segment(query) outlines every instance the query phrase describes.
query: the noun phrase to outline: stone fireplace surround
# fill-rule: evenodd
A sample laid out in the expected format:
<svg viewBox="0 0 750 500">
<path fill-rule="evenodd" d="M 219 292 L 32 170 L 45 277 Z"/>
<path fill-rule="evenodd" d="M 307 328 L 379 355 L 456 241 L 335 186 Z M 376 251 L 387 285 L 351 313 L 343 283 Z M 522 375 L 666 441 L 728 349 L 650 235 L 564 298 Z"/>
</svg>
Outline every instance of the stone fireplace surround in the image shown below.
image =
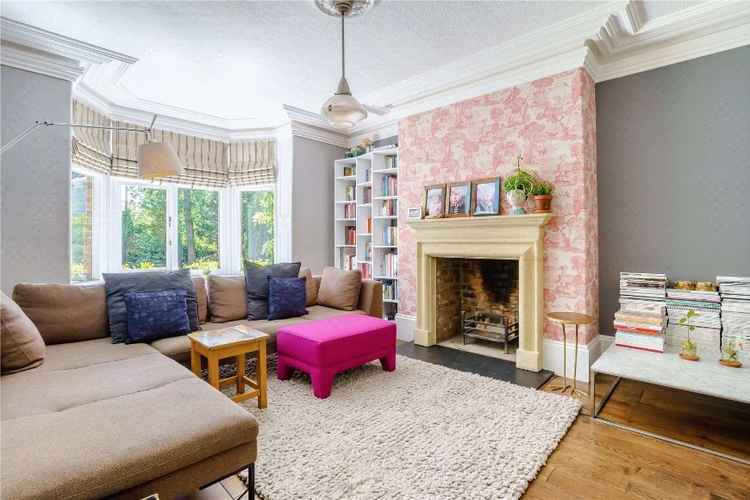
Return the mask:
<svg viewBox="0 0 750 500">
<path fill-rule="evenodd" d="M 467 218 L 414 220 L 407 222 L 414 231 L 416 246 L 416 286 L 417 304 L 416 325 L 414 343 L 427 347 L 437 342 L 436 333 L 437 304 L 436 297 L 437 258 L 463 258 L 517 260 L 519 265 L 518 289 L 519 340 L 516 355 L 516 367 L 539 372 L 542 368 L 542 342 L 544 318 L 544 226 L 550 219 L 550 214 L 531 214 L 518 216 L 496 216 Z"/>
</svg>

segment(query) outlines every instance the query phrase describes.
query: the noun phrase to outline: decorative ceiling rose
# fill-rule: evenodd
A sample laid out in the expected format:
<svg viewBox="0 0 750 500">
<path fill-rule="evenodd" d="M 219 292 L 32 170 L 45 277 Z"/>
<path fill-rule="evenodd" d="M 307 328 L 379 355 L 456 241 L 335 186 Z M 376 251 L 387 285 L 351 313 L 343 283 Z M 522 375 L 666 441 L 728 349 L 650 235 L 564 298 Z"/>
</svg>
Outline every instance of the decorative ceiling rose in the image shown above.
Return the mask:
<svg viewBox="0 0 750 500">
<path fill-rule="evenodd" d="M 342 4 L 348 5 L 346 16 L 355 17 L 362 15 L 371 9 L 377 1 L 375 0 L 315 0 L 315 3 L 321 12 L 334 17 L 340 17 Z"/>
<path fill-rule="evenodd" d="M 341 48 L 342 74 L 335 94 L 325 102 L 321 108 L 321 113 L 332 126 L 343 129 L 350 129 L 367 117 L 367 112 L 363 105 L 351 94 L 350 88 L 345 76 L 345 34 L 344 25 L 346 17 L 354 15 L 354 7 L 359 6 L 359 14 L 364 13 L 374 2 L 370 0 L 316 0 L 316 4 L 325 14 L 330 14 L 327 9 L 335 8 L 336 15 L 341 18 Z"/>
</svg>

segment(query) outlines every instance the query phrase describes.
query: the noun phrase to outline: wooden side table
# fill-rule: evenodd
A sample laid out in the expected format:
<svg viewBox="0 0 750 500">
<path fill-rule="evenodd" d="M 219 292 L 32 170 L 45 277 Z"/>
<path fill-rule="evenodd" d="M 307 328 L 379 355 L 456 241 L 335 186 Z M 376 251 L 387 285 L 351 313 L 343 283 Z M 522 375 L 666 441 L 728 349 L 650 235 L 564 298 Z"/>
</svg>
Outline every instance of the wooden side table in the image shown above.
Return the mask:
<svg viewBox="0 0 750 500">
<path fill-rule="evenodd" d="M 267 407 L 267 368 L 266 347 L 268 335 L 260 331 L 244 326 L 236 326 L 219 330 L 194 332 L 188 335 L 191 342 L 191 369 L 197 376 L 201 377 L 201 357 L 206 357 L 208 368 L 208 383 L 217 389 L 230 384 L 236 384 L 236 395 L 230 398 L 236 403 L 252 397 L 257 397 L 258 407 L 262 409 Z M 219 366 L 220 360 L 231 357 L 235 358 L 237 366 L 236 376 L 220 379 Z M 245 374 L 246 354 L 257 353 L 256 380 L 249 377 Z M 251 390 L 245 391 L 245 385 L 251 386 Z"/>
<path fill-rule="evenodd" d="M 577 360 L 579 337 L 579 325 L 587 325 L 593 323 L 593 318 L 587 315 L 573 312 L 551 312 L 546 315 L 548 320 L 561 324 L 563 332 L 563 382 L 562 386 L 552 388 L 551 390 L 565 393 L 569 387 L 571 390 L 571 396 L 576 396 L 585 398 L 586 394 L 576 388 L 577 370 Z M 572 387 L 567 384 L 567 354 L 566 350 L 567 342 L 566 325 L 575 325 L 575 338 L 574 365 Z"/>
</svg>

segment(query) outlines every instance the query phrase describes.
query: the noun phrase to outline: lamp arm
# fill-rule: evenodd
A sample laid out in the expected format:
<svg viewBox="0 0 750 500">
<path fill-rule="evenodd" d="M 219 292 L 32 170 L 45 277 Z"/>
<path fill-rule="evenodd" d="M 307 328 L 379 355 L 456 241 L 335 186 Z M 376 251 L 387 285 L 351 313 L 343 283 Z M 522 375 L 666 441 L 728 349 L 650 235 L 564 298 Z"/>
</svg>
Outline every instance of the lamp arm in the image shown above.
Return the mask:
<svg viewBox="0 0 750 500">
<path fill-rule="evenodd" d="M 43 121 L 37 121 L 33 124 L 0 148 L 0 154 L 2 154 L 13 147 L 38 128 L 45 126 L 54 126 L 97 129 L 131 132 L 136 132 L 143 133 L 147 135 L 152 131 L 153 124 L 156 120 L 157 116 L 155 114 L 150 126 L 146 128 L 127 128 L 107 126 L 101 126 L 66 122 L 62 123 Z"/>
</svg>

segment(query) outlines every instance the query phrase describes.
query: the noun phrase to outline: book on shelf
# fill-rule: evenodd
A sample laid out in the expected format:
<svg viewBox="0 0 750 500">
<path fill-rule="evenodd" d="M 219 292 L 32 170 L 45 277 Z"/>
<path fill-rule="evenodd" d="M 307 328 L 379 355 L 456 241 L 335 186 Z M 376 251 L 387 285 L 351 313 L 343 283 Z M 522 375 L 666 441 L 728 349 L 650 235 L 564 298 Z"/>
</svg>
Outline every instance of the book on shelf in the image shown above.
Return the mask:
<svg viewBox="0 0 750 500">
<path fill-rule="evenodd" d="M 370 217 L 368 217 L 366 222 L 367 232 L 368 234 L 372 234 L 372 224 L 373 226 L 372 218 Z"/>
<path fill-rule="evenodd" d="M 384 159 L 385 169 L 399 168 L 398 167 L 398 160 L 397 156 L 389 155 L 391 156 L 385 156 Z"/>
<path fill-rule="evenodd" d="M 665 339 L 663 335 L 656 336 L 646 335 L 642 335 L 618 330 L 615 335 L 615 344 L 619 346 L 632 348 L 656 352 L 664 352 Z"/>
<path fill-rule="evenodd" d="M 355 218 L 356 216 L 356 205 L 352 203 L 350 203 L 343 205 L 344 207 L 344 218 Z"/>
<path fill-rule="evenodd" d="M 382 196 L 397 196 L 397 175 L 384 175 L 381 179 L 381 188 Z"/>
<path fill-rule="evenodd" d="M 383 230 L 383 245 L 388 246 L 398 246 L 398 227 L 394 225 L 387 225 Z"/>
<path fill-rule="evenodd" d="M 393 216 L 397 215 L 397 199 L 388 199 L 383 201 L 382 216 Z"/>
<path fill-rule="evenodd" d="M 365 261 L 370 261 L 372 260 L 371 251 L 371 247 L 372 243 L 370 240 L 366 240 L 364 244 L 363 259 Z"/>
<path fill-rule="evenodd" d="M 371 279 L 372 276 L 371 271 L 371 267 L 369 263 L 360 263 L 359 265 L 359 269 L 362 275 L 362 279 Z"/>
<path fill-rule="evenodd" d="M 387 251 L 389 252 L 385 252 L 383 259 L 383 275 L 390 277 L 398 277 L 398 253 L 391 251 Z"/>
<path fill-rule="evenodd" d="M 343 244 L 350 245 L 355 245 L 356 243 L 356 228 L 353 226 L 347 226 L 346 225 L 344 234 L 345 238 L 345 243 Z"/>
</svg>

